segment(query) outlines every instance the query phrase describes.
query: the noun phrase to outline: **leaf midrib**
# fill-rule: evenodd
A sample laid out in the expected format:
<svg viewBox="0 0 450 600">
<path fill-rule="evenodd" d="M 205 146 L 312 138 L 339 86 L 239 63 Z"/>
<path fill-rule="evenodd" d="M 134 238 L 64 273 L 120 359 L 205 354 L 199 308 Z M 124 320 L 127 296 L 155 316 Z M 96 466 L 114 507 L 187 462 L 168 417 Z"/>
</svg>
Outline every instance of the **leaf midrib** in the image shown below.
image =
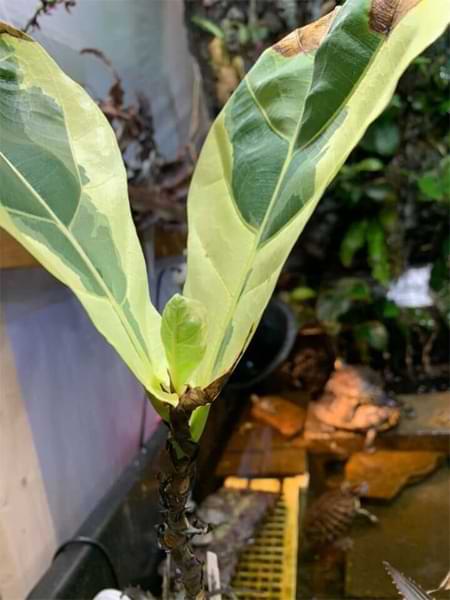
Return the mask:
<svg viewBox="0 0 450 600">
<path fill-rule="evenodd" d="M 261 114 L 264 120 L 268 126 L 277 136 L 286 141 L 290 142 L 289 138 L 278 129 L 272 122 L 268 114 L 260 103 L 252 86 L 248 75 L 245 79 L 246 86 L 257 108 Z"/>
<path fill-rule="evenodd" d="M 255 259 L 259 245 L 260 237 L 266 224 L 268 217 L 283 181 L 294 151 L 295 141 L 298 135 L 301 124 L 304 107 L 300 114 L 293 134 L 288 146 L 288 150 L 273 193 L 270 200 L 265 216 L 255 236 L 253 246 L 250 253 L 244 268 L 237 292 L 233 297 L 232 303 L 224 320 L 225 326 L 222 330 L 225 331 L 233 316 L 247 280 L 247 275 Z M 208 381 L 212 378 L 212 374 L 219 350 L 223 340 L 220 338 L 211 356 L 211 360 L 208 369 Z"/>
</svg>

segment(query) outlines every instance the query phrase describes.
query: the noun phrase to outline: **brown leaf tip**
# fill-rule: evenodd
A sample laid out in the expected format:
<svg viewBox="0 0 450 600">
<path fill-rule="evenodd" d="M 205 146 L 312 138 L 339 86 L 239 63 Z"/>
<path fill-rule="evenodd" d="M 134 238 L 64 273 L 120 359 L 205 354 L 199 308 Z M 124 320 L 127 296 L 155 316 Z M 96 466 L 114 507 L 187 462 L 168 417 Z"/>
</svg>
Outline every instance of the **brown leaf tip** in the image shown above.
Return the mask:
<svg viewBox="0 0 450 600">
<path fill-rule="evenodd" d="M 5 33 L 12 36 L 17 38 L 22 39 L 29 41 L 32 41 L 30 37 L 28 35 L 5 22 L 0 20 L 0 35 Z"/>
<path fill-rule="evenodd" d="M 376 32 L 387 35 L 409 11 L 415 7 L 421 0 L 373 0 L 372 3 L 369 18 L 369 24 L 371 29 Z"/>
<path fill-rule="evenodd" d="M 300 53 L 306 53 L 317 49 L 328 32 L 331 25 L 337 14 L 339 7 L 336 7 L 333 11 L 314 22 L 306 26 L 297 29 L 286 36 L 277 43 L 272 46 L 273 50 L 288 58 L 296 55 Z"/>
</svg>

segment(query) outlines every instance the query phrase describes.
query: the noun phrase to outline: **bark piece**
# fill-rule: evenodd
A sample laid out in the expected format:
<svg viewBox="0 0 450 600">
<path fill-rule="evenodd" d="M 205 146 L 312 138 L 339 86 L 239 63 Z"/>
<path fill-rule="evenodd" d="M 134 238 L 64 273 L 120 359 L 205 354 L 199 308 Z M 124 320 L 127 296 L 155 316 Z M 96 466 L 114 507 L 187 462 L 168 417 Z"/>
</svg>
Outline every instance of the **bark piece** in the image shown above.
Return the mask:
<svg viewBox="0 0 450 600">
<path fill-rule="evenodd" d="M 211 525 L 211 531 L 205 535 L 194 538 L 193 543 L 196 548 L 195 553 L 203 560 L 208 551 L 217 554 L 219 561 L 221 584 L 222 588 L 229 586 L 238 562 L 239 555 L 252 540 L 256 530 L 268 513 L 275 505 L 279 496 L 277 493 L 221 488 L 219 491 L 207 497 L 197 512 L 198 517 Z"/>
</svg>

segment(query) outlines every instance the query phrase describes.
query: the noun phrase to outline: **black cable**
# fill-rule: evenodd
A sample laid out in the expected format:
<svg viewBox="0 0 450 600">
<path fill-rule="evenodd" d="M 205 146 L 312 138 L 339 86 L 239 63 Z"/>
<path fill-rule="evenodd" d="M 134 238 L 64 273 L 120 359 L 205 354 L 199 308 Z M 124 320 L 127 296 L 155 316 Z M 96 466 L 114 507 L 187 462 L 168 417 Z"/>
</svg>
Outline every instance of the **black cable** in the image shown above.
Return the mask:
<svg viewBox="0 0 450 600">
<path fill-rule="evenodd" d="M 87 545 L 97 549 L 104 558 L 110 570 L 115 587 L 120 590 L 121 588 L 116 570 L 114 564 L 106 547 L 101 543 L 89 537 L 83 536 L 78 536 L 63 543 L 56 551 L 53 557 L 53 561 L 68 547 L 74 544 Z"/>
</svg>

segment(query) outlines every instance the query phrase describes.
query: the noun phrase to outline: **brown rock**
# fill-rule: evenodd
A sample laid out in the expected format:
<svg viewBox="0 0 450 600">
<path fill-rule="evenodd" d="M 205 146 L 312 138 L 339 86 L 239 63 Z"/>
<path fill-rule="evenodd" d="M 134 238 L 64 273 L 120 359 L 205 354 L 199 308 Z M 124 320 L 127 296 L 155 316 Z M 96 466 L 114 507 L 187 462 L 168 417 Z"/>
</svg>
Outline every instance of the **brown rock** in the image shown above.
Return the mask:
<svg viewBox="0 0 450 600">
<path fill-rule="evenodd" d="M 424 451 L 390 451 L 380 450 L 372 453 L 360 452 L 353 454 L 347 463 L 345 470 L 346 478 L 353 486 L 363 482 L 367 483 L 367 490 L 363 495 L 369 498 L 391 500 L 407 485 L 416 482 L 434 471 L 441 462 L 444 455 L 438 452 Z"/>
<path fill-rule="evenodd" d="M 336 368 L 326 384 L 324 392 L 317 402 L 311 403 L 309 409 L 321 423 L 334 428 L 343 430 L 364 432 L 369 430 L 384 431 L 397 425 L 400 415 L 399 410 L 384 393 L 381 379 L 375 371 L 366 367 L 337 364 Z"/>
<path fill-rule="evenodd" d="M 291 437 L 302 431 L 306 417 L 306 411 L 301 407 L 287 400 L 280 396 L 271 395 L 258 397 L 255 393 L 251 398 L 252 402 L 251 415 L 254 419 L 269 425 L 287 437 Z"/>
</svg>

